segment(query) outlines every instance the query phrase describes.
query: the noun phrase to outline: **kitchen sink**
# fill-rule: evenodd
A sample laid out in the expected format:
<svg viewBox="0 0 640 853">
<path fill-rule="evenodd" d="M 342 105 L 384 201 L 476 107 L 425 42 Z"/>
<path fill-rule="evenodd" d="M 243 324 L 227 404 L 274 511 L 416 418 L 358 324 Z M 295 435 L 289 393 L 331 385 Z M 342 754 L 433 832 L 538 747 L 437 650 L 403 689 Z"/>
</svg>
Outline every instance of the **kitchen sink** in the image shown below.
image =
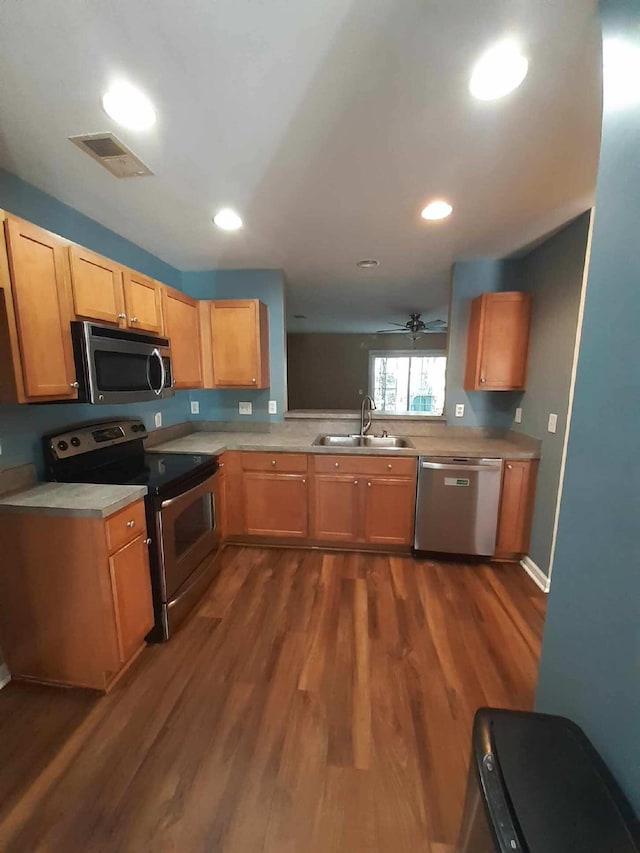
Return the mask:
<svg viewBox="0 0 640 853">
<path fill-rule="evenodd" d="M 395 436 L 325 435 L 320 435 L 313 441 L 312 446 L 368 448 L 394 449 L 411 448 L 414 446 L 407 438 Z"/>
</svg>

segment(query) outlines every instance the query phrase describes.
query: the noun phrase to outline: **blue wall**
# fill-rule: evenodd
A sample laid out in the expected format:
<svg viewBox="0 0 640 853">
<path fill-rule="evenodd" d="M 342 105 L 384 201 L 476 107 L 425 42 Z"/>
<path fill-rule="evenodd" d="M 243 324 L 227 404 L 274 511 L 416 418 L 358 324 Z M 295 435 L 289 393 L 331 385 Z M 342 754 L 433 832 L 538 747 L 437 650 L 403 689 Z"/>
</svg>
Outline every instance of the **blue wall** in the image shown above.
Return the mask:
<svg viewBox="0 0 640 853">
<path fill-rule="evenodd" d="M 247 269 L 243 270 L 223 270 L 182 273 L 183 290 L 195 298 L 208 299 L 258 298 L 267 305 L 269 312 L 270 388 L 264 391 L 247 389 L 241 391 L 227 390 L 191 391 L 191 399 L 200 401 L 200 414 L 191 417 L 195 420 L 281 421 L 287 406 L 286 373 L 286 345 L 283 278 L 280 270 L 267 269 L 263 270 Z M 238 415 L 238 405 L 240 401 L 253 403 L 253 413 L 251 417 Z M 268 400 L 276 400 L 278 409 L 278 415 L 268 415 Z"/>
<path fill-rule="evenodd" d="M 466 357 L 467 335 L 471 300 L 481 293 L 507 290 L 513 274 L 513 262 L 488 258 L 479 258 L 454 264 L 453 272 L 449 324 L 450 329 L 448 357 L 445 413 L 449 424 L 456 426 L 511 428 L 515 411 L 522 396 L 520 392 L 465 391 L 463 387 Z M 460 403 L 465 404 L 465 415 L 461 418 L 455 417 L 455 406 Z"/>
<path fill-rule="evenodd" d="M 539 710 L 567 715 L 583 727 L 612 770 L 640 813 L 640 465 L 638 458 L 640 415 L 640 371 L 638 354 L 640 307 L 640 104 L 615 112 L 607 112 L 607 80 L 605 75 L 605 108 L 590 263 L 552 582 L 544 638 L 536 705 Z M 624 34 L 640 48 L 640 8 L 635 0 L 614 0 L 601 4 L 604 33 Z"/>
<path fill-rule="evenodd" d="M 182 289 L 181 272 L 130 241 L 5 170 L 0 169 L 0 208 L 12 213 L 116 261 L 176 288 Z M 123 218 L 125 222 L 127 213 L 123 209 Z"/>
</svg>

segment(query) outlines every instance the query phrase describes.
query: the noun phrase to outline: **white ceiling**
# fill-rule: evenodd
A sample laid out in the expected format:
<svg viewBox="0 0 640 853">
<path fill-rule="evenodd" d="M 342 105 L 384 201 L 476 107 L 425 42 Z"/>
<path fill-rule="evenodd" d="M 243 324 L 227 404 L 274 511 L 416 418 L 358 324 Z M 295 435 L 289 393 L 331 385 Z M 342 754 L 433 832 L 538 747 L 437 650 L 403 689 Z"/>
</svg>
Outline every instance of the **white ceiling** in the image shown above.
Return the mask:
<svg viewBox="0 0 640 853">
<path fill-rule="evenodd" d="M 454 258 L 507 254 L 584 210 L 593 201 L 600 125 L 599 34 L 592 0 L 251 0 L 64 0 L 1 0 L 0 11 L 0 164 L 181 269 L 282 267 L 288 283 L 288 313 L 308 315 L 292 328 L 346 330 L 359 315 L 370 329 L 419 309 L 429 318 L 446 312 L 449 269 Z M 474 102 L 467 91 L 469 69 L 480 52 L 506 32 L 520 36 L 531 61 L 524 86 L 500 102 Z M 113 130 L 155 173 L 154 177 L 119 181 L 66 140 L 73 134 Z M 100 97 L 111 81 L 122 77 L 143 89 L 156 105 L 159 120 L 151 132 L 135 133 L 118 127 L 101 111 Z M 418 213 L 433 196 L 446 196 L 456 208 L 450 221 L 429 226 Z M 241 233 L 221 234 L 210 222 L 214 211 L 227 205 L 239 210 L 247 225 Z M 377 271 L 359 271 L 355 261 L 371 257 L 381 260 Z"/>
</svg>

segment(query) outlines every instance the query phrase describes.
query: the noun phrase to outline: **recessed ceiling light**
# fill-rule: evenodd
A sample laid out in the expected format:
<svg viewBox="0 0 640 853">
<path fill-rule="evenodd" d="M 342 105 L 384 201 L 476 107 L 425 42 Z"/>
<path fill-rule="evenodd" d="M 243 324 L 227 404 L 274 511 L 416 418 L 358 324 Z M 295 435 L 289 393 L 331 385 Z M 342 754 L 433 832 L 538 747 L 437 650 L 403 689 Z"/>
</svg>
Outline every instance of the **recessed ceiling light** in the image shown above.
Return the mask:
<svg viewBox="0 0 640 853">
<path fill-rule="evenodd" d="M 496 44 L 482 55 L 472 70 L 469 86 L 470 93 L 479 100 L 491 100 L 501 98 L 520 86 L 527 74 L 528 68 L 528 60 L 522 53 L 515 39 L 506 39 Z"/>
<path fill-rule="evenodd" d="M 444 200 L 434 200 L 427 205 L 421 212 L 422 218 L 429 221 L 435 221 L 444 219 L 451 215 L 453 208 L 451 204 Z"/>
<path fill-rule="evenodd" d="M 239 229 L 243 226 L 243 222 L 240 216 L 236 212 L 229 208 L 223 208 L 213 217 L 213 221 L 220 229 L 228 231 L 234 231 Z"/>
<path fill-rule="evenodd" d="M 375 268 L 375 267 L 379 266 L 379 261 L 375 259 L 364 259 L 357 262 L 357 267 L 365 269 Z"/>
<path fill-rule="evenodd" d="M 113 85 L 103 97 L 102 102 L 103 109 L 114 121 L 131 130 L 146 130 L 152 127 L 156 121 L 156 112 L 151 102 L 144 93 L 128 83 L 120 82 Z"/>
<path fill-rule="evenodd" d="M 623 109 L 640 103 L 640 46 L 625 39 L 612 37 L 604 40 L 603 45 L 603 84 L 604 106 L 606 111 Z"/>
</svg>

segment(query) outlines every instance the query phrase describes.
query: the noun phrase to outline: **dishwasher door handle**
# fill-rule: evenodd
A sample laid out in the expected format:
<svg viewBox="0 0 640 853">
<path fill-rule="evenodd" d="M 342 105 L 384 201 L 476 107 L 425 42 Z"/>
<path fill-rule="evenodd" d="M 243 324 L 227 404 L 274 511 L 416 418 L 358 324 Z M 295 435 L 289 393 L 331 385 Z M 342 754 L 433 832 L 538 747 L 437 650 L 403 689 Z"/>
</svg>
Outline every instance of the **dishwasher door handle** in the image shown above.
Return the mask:
<svg viewBox="0 0 640 853">
<path fill-rule="evenodd" d="M 421 468 L 433 470 L 468 471 L 485 471 L 496 470 L 501 466 L 494 464 L 467 464 L 445 463 L 423 462 L 421 464 Z"/>
</svg>

